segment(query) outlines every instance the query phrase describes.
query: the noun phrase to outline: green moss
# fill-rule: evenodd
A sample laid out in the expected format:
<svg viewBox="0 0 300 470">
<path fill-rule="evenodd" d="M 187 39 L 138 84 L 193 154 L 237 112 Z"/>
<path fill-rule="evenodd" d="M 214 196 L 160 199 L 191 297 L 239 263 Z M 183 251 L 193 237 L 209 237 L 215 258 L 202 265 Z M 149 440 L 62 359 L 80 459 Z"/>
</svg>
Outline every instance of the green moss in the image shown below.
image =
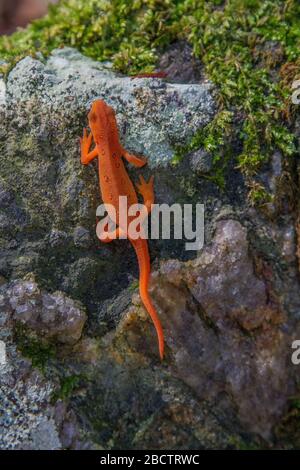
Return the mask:
<svg viewBox="0 0 300 470">
<path fill-rule="evenodd" d="M 58 353 L 56 345 L 39 336 L 33 331 L 25 325 L 18 321 L 14 329 L 14 339 L 21 354 L 32 361 L 32 366 L 38 368 L 45 375 L 47 367 L 58 357 Z M 78 387 L 82 379 L 85 378 L 82 374 L 72 374 L 59 377 L 60 385 L 57 391 L 54 392 L 52 396 L 52 402 L 54 403 L 59 399 L 63 400 L 69 398 Z"/>
<path fill-rule="evenodd" d="M 9 37 L 3 36 L 0 41 L 0 56 L 9 61 L 15 62 L 20 58 L 28 54 L 35 55 L 37 51 L 41 52 L 46 55 L 55 48 L 65 46 L 75 47 L 88 56 L 98 60 L 102 60 L 114 58 L 116 67 L 120 70 L 133 72 L 142 68 L 152 69 L 156 60 L 156 49 L 170 41 L 173 36 L 172 31 L 175 23 L 172 12 L 176 10 L 176 2 L 165 0 L 112 0 L 62 0 L 56 5 L 50 5 L 48 15 L 41 19 L 35 21 L 25 30 L 20 30 Z"/>
<path fill-rule="evenodd" d="M 81 380 L 82 380 L 83 376 L 74 374 L 63 377 L 60 378 L 60 387 L 58 391 L 54 392 L 53 396 L 52 397 L 52 402 L 55 403 L 58 399 L 65 400 L 71 397 L 74 392 L 78 387 Z"/>
<path fill-rule="evenodd" d="M 276 426 L 274 430 L 274 433 L 278 442 L 279 442 L 281 448 L 288 449 L 294 448 L 299 450 L 300 444 L 300 399 L 299 394 L 295 396 L 290 398 L 290 402 L 288 407 L 285 413 L 282 417 L 280 421 Z"/>
<path fill-rule="evenodd" d="M 139 282 L 138 280 L 134 280 L 129 286 L 129 292 L 131 293 L 135 291 L 139 288 Z"/>
<path fill-rule="evenodd" d="M 204 148 L 208 152 L 212 154 L 213 162 L 213 168 L 210 175 L 205 177 L 215 182 L 219 186 L 223 188 L 225 183 L 224 178 L 225 171 L 227 166 L 230 149 L 229 141 L 231 133 L 232 112 L 224 110 L 221 110 L 209 124 L 195 134 L 189 143 L 184 146 L 179 146 L 176 148 L 172 163 L 176 165 L 188 154 L 200 148 Z"/>
<path fill-rule="evenodd" d="M 234 436 L 229 440 L 230 447 L 231 446 L 237 450 L 262 450 L 264 447 L 267 448 L 267 445 L 263 446 L 262 442 L 249 441 L 249 442 L 241 438 Z"/>
<path fill-rule="evenodd" d="M 44 339 L 39 337 L 27 327 L 19 322 L 15 325 L 14 333 L 15 341 L 19 350 L 24 357 L 31 359 L 33 367 L 37 367 L 43 372 L 45 372 L 45 369 L 48 362 L 56 356 L 56 349 L 55 345 L 51 344 Z"/>
<path fill-rule="evenodd" d="M 257 206 L 261 206 L 267 203 L 272 202 L 273 202 L 274 197 L 273 199 L 272 195 L 267 192 L 264 186 L 261 184 L 254 182 L 253 182 L 250 189 L 249 194 L 249 198 L 252 204 Z"/>
<path fill-rule="evenodd" d="M 300 398 L 298 397 L 292 397 L 290 400 L 290 407 L 291 409 L 295 409 L 300 410 Z"/>
<path fill-rule="evenodd" d="M 34 22 L 25 30 L 21 30 L 10 36 L 0 38 L 0 55 L 9 62 L 3 67 L 8 69 L 20 58 L 27 54 L 36 54 L 37 50 L 46 55 L 55 47 L 72 46 L 96 60 L 112 59 L 116 69 L 127 74 L 154 70 L 160 51 L 174 40 L 186 40 L 192 45 L 195 56 L 201 60 L 205 67 L 205 73 L 216 86 L 219 111 L 216 119 L 202 131 L 196 134 L 188 146 L 176 150 L 174 165 L 188 152 L 202 145 L 212 153 L 214 164 L 210 178 L 223 187 L 229 161 L 239 168 L 249 182 L 268 160 L 275 149 L 279 149 L 286 159 L 296 154 L 294 137 L 292 132 L 295 110 L 290 101 L 292 81 L 299 75 L 300 55 L 300 5 L 298 0 L 209 0 L 63 0 L 51 7 L 47 16 Z M 252 191 L 251 195 L 258 200 L 258 194 Z"/>
</svg>

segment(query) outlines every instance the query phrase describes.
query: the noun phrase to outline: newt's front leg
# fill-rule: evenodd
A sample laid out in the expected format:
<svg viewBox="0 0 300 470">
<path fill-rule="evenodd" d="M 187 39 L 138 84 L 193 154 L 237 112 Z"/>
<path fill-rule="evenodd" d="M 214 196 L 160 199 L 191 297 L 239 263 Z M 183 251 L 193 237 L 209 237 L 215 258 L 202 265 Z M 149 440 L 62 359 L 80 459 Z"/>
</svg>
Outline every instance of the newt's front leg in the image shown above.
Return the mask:
<svg viewBox="0 0 300 470">
<path fill-rule="evenodd" d="M 92 137 L 93 139 L 92 133 L 88 134 L 87 133 L 86 129 L 84 129 L 83 136 L 80 140 L 81 148 L 81 163 L 85 165 L 89 164 L 94 158 L 98 156 L 98 151 L 96 146 L 91 152 L 90 150 L 89 152 L 92 141 Z"/>
</svg>

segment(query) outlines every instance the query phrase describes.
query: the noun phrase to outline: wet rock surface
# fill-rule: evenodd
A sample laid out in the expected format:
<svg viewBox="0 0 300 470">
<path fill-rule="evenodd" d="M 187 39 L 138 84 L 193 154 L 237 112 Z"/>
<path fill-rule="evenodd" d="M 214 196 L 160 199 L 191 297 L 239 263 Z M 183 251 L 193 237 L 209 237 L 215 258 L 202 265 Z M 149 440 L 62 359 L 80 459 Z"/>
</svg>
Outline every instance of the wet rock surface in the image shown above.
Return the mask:
<svg viewBox="0 0 300 470">
<path fill-rule="evenodd" d="M 223 191 L 203 176 L 211 169 L 211 157 L 200 148 L 176 166 L 170 164 L 177 143 L 185 143 L 193 133 L 211 120 L 215 112 L 211 85 L 197 73 L 184 77 L 169 69 L 173 48 L 162 60 L 161 68 L 166 69 L 175 83 L 154 79 L 131 79 L 114 74 L 110 65 L 94 62 L 71 49 L 54 51 L 48 60 L 25 58 L 11 71 L 0 95 L 0 143 L 1 151 L 0 182 L 0 341 L 5 345 L 6 361 L 0 365 L 0 447 L 39 449 L 116 448 L 171 449 L 282 447 L 296 446 L 299 441 L 296 433 L 290 442 L 287 429 L 295 430 L 295 413 L 291 408 L 290 396 L 298 396 L 297 366 L 291 364 L 292 342 L 299 337 L 300 290 L 294 214 L 284 200 L 280 214 L 275 202 L 267 214 L 249 206 L 243 182 L 233 170 Z M 151 292 L 163 324 L 166 341 L 166 359 L 161 363 L 158 358 L 155 330 L 140 302 L 136 280 L 138 276 L 135 254 L 126 240 L 102 246 L 95 235 L 95 210 L 100 201 L 96 163 L 84 168 L 80 166 L 78 138 L 86 124 L 86 111 L 95 97 L 104 97 L 116 110 L 122 141 L 128 150 L 148 156 L 151 169 L 129 170 L 134 182 L 141 173 L 148 179 L 151 171 L 155 176 L 156 203 L 205 203 L 205 244 L 200 252 L 186 252 L 182 240 L 150 240 L 150 249 L 153 261 Z M 278 152 L 261 178 L 268 184 L 276 199 L 284 171 Z"/>
</svg>

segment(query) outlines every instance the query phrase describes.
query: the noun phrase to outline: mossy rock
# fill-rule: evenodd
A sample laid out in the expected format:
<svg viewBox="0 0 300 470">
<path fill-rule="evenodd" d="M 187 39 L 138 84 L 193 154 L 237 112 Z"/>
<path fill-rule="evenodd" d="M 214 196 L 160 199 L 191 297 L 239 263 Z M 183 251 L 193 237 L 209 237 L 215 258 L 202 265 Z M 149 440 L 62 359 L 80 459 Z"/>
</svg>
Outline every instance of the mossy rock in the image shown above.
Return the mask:
<svg viewBox="0 0 300 470">
<path fill-rule="evenodd" d="M 88 0 L 82 4 L 82 0 L 62 1 L 51 7 L 47 16 L 34 22 L 25 30 L 21 30 L 9 37 L 3 37 L 0 41 L 0 56 L 7 61 L 2 70 L 9 70 L 15 62 L 26 55 L 41 53 L 47 55 L 56 47 L 70 46 L 75 47 L 86 55 L 100 61 L 111 59 L 115 69 L 128 74 L 153 70 L 158 65 L 161 54 L 171 44 L 179 40 L 190 43 L 196 56 L 204 66 L 204 73 L 217 86 L 217 98 L 220 105 L 219 114 L 211 124 L 193 138 L 189 146 L 177 150 L 181 155 L 201 144 L 213 154 L 214 168 L 211 179 L 223 186 L 229 161 L 233 159 L 247 179 L 251 200 L 258 205 L 270 201 L 269 188 L 253 180 L 254 176 L 269 159 L 275 149 L 279 149 L 285 158 L 290 159 L 296 155 L 296 143 L 293 131 L 295 109 L 290 101 L 292 81 L 299 75 L 299 45 L 300 41 L 299 24 L 300 7 L 297 0 L 286 2 L 282 0 L 232 0 L 225 2 L 217 0 L 193 2 L 189 0 L 130 0 L 99 1 Z"/>
</svg>

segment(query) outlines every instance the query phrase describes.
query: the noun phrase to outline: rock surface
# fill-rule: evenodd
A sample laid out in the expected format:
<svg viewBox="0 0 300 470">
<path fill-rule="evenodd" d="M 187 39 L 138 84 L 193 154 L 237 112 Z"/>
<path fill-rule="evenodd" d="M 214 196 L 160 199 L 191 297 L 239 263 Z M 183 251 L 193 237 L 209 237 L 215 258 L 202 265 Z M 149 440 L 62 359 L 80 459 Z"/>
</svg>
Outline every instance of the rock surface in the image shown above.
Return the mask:
<svg viewBox="0 0 300 470">
<path fill-rule="evenodd" d="M 27 58 L 19 62 L 0 87 L 0 339 L 6 350 L 6 361 L 0 361 L 0 448 L 60 449 L 97 448 L 169 449 L 289 447 L 289 419 L 293 430 L 295 414 L 290 408 L 290 396 L 297 396 L 297 367 L 291 363 L 292 343 L 300 334 L 300 287 L 296 251 L 295 219 L 287 205 L 275 219 L 276 203 L 270 217 L 249 206 L 243 181 L 233 170 L 224 192 L 202 175 L 210 170 L 210 156 L 199 149 L 176 166 L 170 165 L 176 144 L 187 142 L 193 133 L 211 120 L 215 112 L 211 86 L 192 70 L 183 78 L 189 82 L 196 76 L 198 83 L 171 83 L 156 79 L 132 79 L 114 74 L 109 63 L 101 64 L 84 57 L 72 48 L 54 51 L 48 60 Z M 146 155 L 155 178 L 156 202 L 161 203 L 205 203 L 205 245 L 200 252 L 185 253 L 183 240 L 150 240 L 153 263 L 151 292 L 164 326 L 167 348 L 164 362 L 159 362 L 153 325 L 140 303 L 137 286 L 137 261 L 127 241 L 117 241 L 107 246 L 99 244 L 95 232 L 95 210 L 100 201 L 96 166 L 80 167 L 78 137 L 86 123 L 86 111 L 95 97 L 105 98 L 116 110 L 121 137 L 127 150 Z M 276 196 L 283 170 L 277 153 L 263 176 Z M 170 64 L 166 55 L 162 60 L 166 70 Z M 150 172 L 146 166 L 141 173 L 148 179 Z M 136 180 L 138 172 L 129 168 L 131 177 Z M 176 67 L 169 71 L 179 80 Z M 293 442 L 300 441 L 294 432 Z"/>
<path fill-rule="evenodd" d="M 3 309 L 4 318 L 8 316 L 11 310 L 13 320 L 22 324 L 26 324 L 32 330 L 48 339 L 53 339 L 60 343 L 73 344 L 80 338 L 86 318 L 86 314 L 80 305 L 67 297 L 64 293 L 58 292 L 50 294 L 40 291 L 36 283 L 28 281 L 23 283 L 19 283 L 15 280 L 6 291 L 7 298 L 8 310 Z"/>
<path fill-rule="evenodd" d="M 79 339 L 85 319 L 85 313 L 62 293 L 50 295 L 40 291 L 34 282 L 22 281 L 15 281 L 10 285 L 4 285 L 0 293 L 1 322 L 0 335 L 4 353 L 0 366 L 0 449 L 14 449 L 55 450 L 63 448 L 64 437 L 60 437 L 62 430 L 57 415 L 60 406 L 59 419 L 64 422 L 65 426 L 72 424 L 69 411 L 58 400 L 53 404 L 54 391 L 58 388 L 58 384 L 54 377 L 46 379 L 39 369 L 32 366 L 47 353 L 50 358 L 50 349 L 43 348 L 41 342 L 41 335 L 45 338 L 64 342 L 70 344 Z M 20 349 L 21 340 L 18 326 L 26 327 L 23 333 L 21 349 L 31 356 L 31 360 L 24 358 L 16 346 L 16 337 Z M 71 441 L 77 438 L 76 422 Z M 36 333 L 36 337 L 29 338 L 32 333 Z M 28 349 L 22 349 L 26 343 Z M 77 441 L 76 446 L 80 447 Z"/>
<path fill-rule="evenodd" d="M 219 402 L 220 395 L 228 394 L 231 398 L 233 408 L 241 421 L 249 431 L 260 433 L 264 437 L 269 437 L 272 427 L 284 409 L 288 397 L 291 392 L 288 371 L 285 366 L 290 354 L 289 345 L 291 338 L 283 333 L 286 326 L 286 319 L 282 313 L 280 304 L 269 299 L 265 282 L 255 275 L 253 264 L 248 252 L 249 248 L 245 230 L 238 221 L 228 220 L 218 222 L 215 236 L 210 246 L 194 261 L 184 266 L 169 260 L 162 264 L 160 275 L 156 280 L 155 295 L 158 303 L 167 314 L 166 324 L 167 336 L 173 355 L 174 366 L 177 374 L 194 389 L 198 396 L 214 398 Z"/>
<path fill-rule="evenodd" d="M 212 87 L 208 81 L 198 84 L 170 84 L 159 79 L 132 79 L 128 77 L 119 76 L 110 69 L 110 64 L 103 65 L 85 57 L 73 49 L 64 48 L 53 52 L 45 64 L 38 60 L 28 57 L 20 61 L 9 75 L 6 88 L 7 104 L 7 114 L 6 119 L 15 120 L 15 124 L 19 127 L 27 124 L 19 113 L 14 112 L 19 106 L 30 107 L 33 114 L 35 107 L 43 107 L 42 122 L 35 118 L 31 120 L 31 135 L 46 139 L 49 133 L 69 132 L 65 126 L 66 122 L 70 122 L 70 128 L 75 128 L 77 114 L 88 111 L 92 102 L 97 98 L 103 98 L 116 110 L 118 125 L 125 148 L 149 157 L 149 164 L 154 167 L 164 165 L 172 159 L 174 152 L 174 144 L 187 142 L 194 132 L 208 123 L 214 114 L 215 105 L 210 92 Z"/>
</svg>

